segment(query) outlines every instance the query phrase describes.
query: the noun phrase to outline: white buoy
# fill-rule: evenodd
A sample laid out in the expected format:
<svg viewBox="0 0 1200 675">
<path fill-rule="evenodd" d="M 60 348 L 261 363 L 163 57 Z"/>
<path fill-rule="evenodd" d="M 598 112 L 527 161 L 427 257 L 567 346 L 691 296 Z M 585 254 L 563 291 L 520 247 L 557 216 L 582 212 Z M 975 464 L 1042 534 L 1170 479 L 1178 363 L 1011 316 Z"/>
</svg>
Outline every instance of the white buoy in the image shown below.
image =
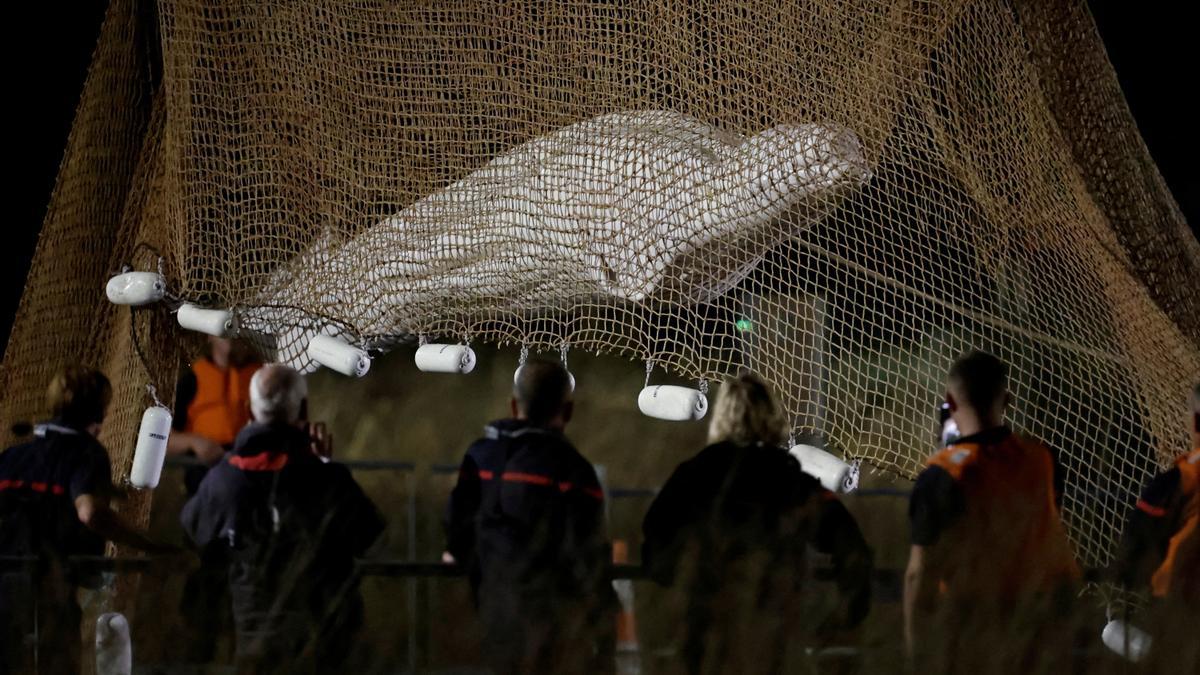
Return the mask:
<svg viewBox="0 0 1200 675">
<path fill-rule="evenodd" d="M 325 335 L 316 335 L 310 341 L 306 350 L 307 355 L 312 361 L 348 376 L 362 377 L 370 370 L 371 360 L 365 351 L 347 343 L 336 337 Z"/>
<path fill-rule="evenodd" d="M 569 380 L 569 386 L 571 391 L 574 392 L 576 385 L 576 381 L 574 375 L 568 370 L 567 372 Z M 513 381 L 515 386 L 517 381 L 519 378 L 523 365 L 517 368 L 514 372 Z"/>
<path fill-rule="evenodd" d="M 137 488 L 155 488 L 159 482 L 166 453 L 167 440 L 171 430 L 172 418 L 171 412 L 163 406 L 156 405 L 147 408 L 143 415 L 135 448 L 130 478 L 130 484 Z"/>
<path fill-rule="evenodd" d="M 129 625 L 127 620 L 121 613 L 104 613 L 97 618 L 95 640 L 95 672 L 99 675 L 132 675 L 132 654 Z"/>
<path fill-rule="evenodd" d="M 418 369 L 424 372 L 466 374 L 471 372 L 476 364 L 476 355 L 468 345 L 446 344 L 430 344 L 420 345 L 415 355 L 415 362 Z"/>
<path fill-rule="evenodd" d="M 853 488 L 847 480 L 853 470 L 850 465 L 828 452 L 813 446 L 801 444 L 792 447 L 788 452 L 799 461 L 802 471 L 817 479 L 825 489 L 834 492 L 850 492 Z"/>
<path fill-rule="evenodd" d="M 117 275 L 109 279 L 106 286 L 106 294 L 111 303 L 121 305 L 140 306 L 159 301 L 165 296 L 166 288 L 166 281 L 159 273 L 132 271 Z"/>
<path fill-rule="evenodd" d="M 1143 659 L 1149 652 L 1154 638 L 1141 629 L 1120 619 L 1108 621 L 1102 632 L 1102 641 L 1110 650 L 1131 662 L 1136 663 Z"/>
<path fill-rule="evenodd" d="M 206 309 L 190 304 L 182 304 L 177 313 L 177 320 L 180 326 L 186 329 L 195 331 L 218 337 L 223 337 L 229 333 L 232 327 L 233 313 L 226 310 Z"/>
<path fill-rule="evenodd" d="M 705 394 L 695 389 L 672 385 L 646 386 L 640 393 L 638 399 L 638 406 L 641 412 L 647 416 L 670 421 L 692 421 L 702 419 L 707 412 L 708 402 Z"/>
</svg>

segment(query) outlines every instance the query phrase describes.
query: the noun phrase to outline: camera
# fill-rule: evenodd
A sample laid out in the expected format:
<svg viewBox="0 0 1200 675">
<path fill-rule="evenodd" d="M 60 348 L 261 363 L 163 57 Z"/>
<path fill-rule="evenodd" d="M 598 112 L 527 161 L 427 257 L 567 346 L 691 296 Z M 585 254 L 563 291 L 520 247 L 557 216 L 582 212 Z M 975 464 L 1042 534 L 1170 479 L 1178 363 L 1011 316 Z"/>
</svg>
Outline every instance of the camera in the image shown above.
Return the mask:
<svg viewBox="0 0 1200 675">
<path fill-rule="evenodd" d="M 957 425 L 951 415 L 949 403 L 943 401 L 938 408 L 938 439 L 939 447 L 945 447 L 950 445 L 957 441 L 961 436 L 959 431 Z"/>
</svg>

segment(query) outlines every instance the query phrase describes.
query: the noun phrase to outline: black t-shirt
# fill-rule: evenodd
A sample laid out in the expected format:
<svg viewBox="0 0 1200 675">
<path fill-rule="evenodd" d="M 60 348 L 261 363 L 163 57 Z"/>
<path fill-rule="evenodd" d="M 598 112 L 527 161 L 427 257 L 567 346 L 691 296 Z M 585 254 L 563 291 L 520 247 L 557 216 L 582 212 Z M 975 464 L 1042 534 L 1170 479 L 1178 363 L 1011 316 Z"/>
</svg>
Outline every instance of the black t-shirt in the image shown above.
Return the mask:
<svg viewBox="0 0 1200 675">
<path fill-rule="evenodd" d="M 79 496 L 88 494 L 107 499 L 113 492 L 110 462 L 106 450 L 90 434 L 53 422 L 38 426 L 34 440 L 10 448 L 0 455 L 0 553 L 8 555 L 33 555 L 64 556 L 74 554 L 97 554 L 103 552 L 103 541 L 84 528 L 78 519 L 74 503 Z"/>
</svg>

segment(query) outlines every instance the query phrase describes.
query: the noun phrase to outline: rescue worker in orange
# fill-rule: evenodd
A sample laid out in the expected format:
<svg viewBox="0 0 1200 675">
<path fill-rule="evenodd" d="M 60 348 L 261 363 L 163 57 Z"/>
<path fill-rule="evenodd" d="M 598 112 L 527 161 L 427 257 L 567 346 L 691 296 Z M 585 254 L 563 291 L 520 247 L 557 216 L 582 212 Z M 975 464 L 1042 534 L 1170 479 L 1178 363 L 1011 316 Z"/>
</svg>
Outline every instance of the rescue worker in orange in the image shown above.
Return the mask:
<svg viewBox="0 0 1200 675">
<path fill-rule="evenodd" d="M 184 477 L 187 496 L 193 496 L 210 467 L 218 463 L 232 447 L 239 432 L 251 421 L 250 398 L 250 381 L 262 365 L 245 344 L 220 337 L 209 337 L 205 354 L 193 362 L 181 376 L 177 385 L 173 429 L 168 439 L 168 454 L 191 455 L 200 460 L 200 465 L 186 467 Z M 181 611 L 189 632 L 183 660 L 190 663 L 211 663 L 215 657 L 220 637 L 231 634 L 232 618 L 230 609 L 226 562 L 219 548 L 201 550 L 201 566 L 189 574 L 184 588 Z"/>
<path fill-rule="evenodd" d="M 1019 436 L 1004 423 L 1011 402 L 1006 365 L 990 354 L 973 350 L 956 360 L 948 373 L 946 402 L 962 436 L 930 458 L 915 484 L 910 503 L 911 548 L 904 586 L 905 633 L 909 654 L 918 672 L 1028 672 L 1051 665 L 1053 659 L 1069 657 L 1071 637 L 1066 619 L 1080 575 L 1059 515 L 1055 485 L 1055 461 L 1050 451 L 1039 442 Z"/>
<path fill-rule="evenodd" d="M 1153 640 L 1149 659 L 1166 667 L 1173 663 L 1200 663 L 1200 643 L 1195 638 L 1195 621 L 1200 618 L 1200 452 L 1200 383 L 1192 391 L 1188 417 L 1192 450 L 1178 457 L 1169 469 L 1156 475 L 1144 489 L 1128 519 L 1117 561 L 1117 577 L 1128 589 L 1135 590 L 1149 588 L 1152 598 L 1147 617 Z"/>
<path fill-rule="evenodd" d="M 181 376 L 177 389 L 173 432 L 168 439 L 168 452 L 175 455 L 192 454 L 209 466 L 218 462 L 232 445 L 239 431 L 250 421 L 249 384 L 254 374 L 262 366 L 245 346 L 225 338 L 209 337 L 207 353 L 193 362 L 188 370 Z M 189 494 L 194 493 L 194 487 L 203 476 L 202 470 L 198 475 L 188 476 Z"/>
</svg>

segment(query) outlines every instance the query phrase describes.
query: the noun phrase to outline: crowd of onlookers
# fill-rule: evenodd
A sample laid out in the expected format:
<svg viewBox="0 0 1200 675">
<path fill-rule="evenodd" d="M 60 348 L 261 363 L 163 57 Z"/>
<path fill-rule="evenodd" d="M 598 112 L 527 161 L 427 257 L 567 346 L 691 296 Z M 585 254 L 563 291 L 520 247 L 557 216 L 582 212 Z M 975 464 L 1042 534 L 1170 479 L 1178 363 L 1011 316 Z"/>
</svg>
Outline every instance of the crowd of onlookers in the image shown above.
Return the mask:
<svg viewBox="0 0 1200 675">
<path fill-rule="evenodd" d="M 189 496 L 180 520 L 200 559 L 184 588 L 185 660 L 211 661 L 214 638 L 231 607 L 238 665 L 242 672 L 342 672 L 364 613 L 355 564 L 381 535 L 385 521 L 345 467 L 330 460 L 332 440 L 323 425 L 308 421 L 306 379 L 288 366 L 258 363 L 229 341 L 215 338 L 180 381 L 169 451 L 201 460 L 185 479 Z M 647 576 L 683 599 L 677 666 L 689 673 L 787 673 L 789 646 L 848 629 L 862 621 L 871 606 L 872 553 L 851 513 L 786 451 L 789 423 L 768 382 L 745 372 L 724 382 L 712 413 L 707 446 L 675 469 L 644 516 L 642 562 Z M 911 550 L 904 580 L 903 632 L 909 660 L 897 670 L 985 673 L 1072 671 L 1081 628 L 1075 620 L 1082 578 L 1059 514 L 1061 477 L 1052 451 L 1006 426 L 1010 397 L 1006 365 L 987 353 L 971 352 L 954 361 L 947 374 L 945 406 L 958 435 L 929 459 L 910 497 Z M 492 422 L 466 452 L 447 508 L 444 562 L 466 571 L 484 631 L 483 659 L 494 673 L 600 673 L 614 670 L 616 599 L 610 577 L 611 547 L 605 524 L 605 492 L 592 465 L 564 434 L 573 413 L 573 380 L 560 364 L 534 360 L 525 363 L 514 382 L 511 418 Z M 55 376 L 48 389 L 49 420 L 34 427 L 29 438 L 0 454 L 0 555 L 34 561 L 0 573 L 0 662 L 15 672 L 79 672 L 81 640 L 77 588 L 95 583 L 70 565 L 70 556 L 103 553 L 105 540 L 153 552 L 171 551 L 126 524 L 108 505 L 116 494 L 108 454 L 96 439 L 112 394 L 107 378 L 96 370 L 71 366 Z M 1200 533 L 1196 528 L 1200 469 L 1200 391 L 1192 391 L 1190 419 L 1193 449 L 1153 480 L 1133 507 L 1111 579 L 1154 598 L 1142 621 L 1156 642 L 1149 663 L 1174 671 L 1200 658 L 1193 619 L 1200 616 Z M 806 600 L 815 578 L 836 588 L 836 601 L 815 612 Z"/>
</svg>

